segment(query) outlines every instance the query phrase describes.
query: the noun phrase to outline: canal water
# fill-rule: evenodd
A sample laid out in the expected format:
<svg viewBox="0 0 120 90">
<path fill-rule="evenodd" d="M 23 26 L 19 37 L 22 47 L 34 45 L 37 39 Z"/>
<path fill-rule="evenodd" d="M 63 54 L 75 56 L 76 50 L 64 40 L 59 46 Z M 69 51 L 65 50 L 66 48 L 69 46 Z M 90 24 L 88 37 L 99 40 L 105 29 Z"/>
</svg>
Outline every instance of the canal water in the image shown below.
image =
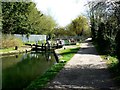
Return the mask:
<svg viewBox="0 0 120 90">
<path fill-rule="evenodd" d="M 10 55 L 3 57 L 2 58 L 2 86 L 3 90 L 6 89 L 4 90 L 12 88 L 14 89 L 15 88 L 22 89 L 26 87 L 34 80 L 39 76 L 43 75 L 43 73 L 45 73 L 52 65 L 56 63 L 56 61 L 54 55 L 52 53 L 48 52 L 47 53 L 41 52 L 35 53 L 37 52 L 32 52 L 28 53 L 24 53 L 16 55 Z"/>
</svg>

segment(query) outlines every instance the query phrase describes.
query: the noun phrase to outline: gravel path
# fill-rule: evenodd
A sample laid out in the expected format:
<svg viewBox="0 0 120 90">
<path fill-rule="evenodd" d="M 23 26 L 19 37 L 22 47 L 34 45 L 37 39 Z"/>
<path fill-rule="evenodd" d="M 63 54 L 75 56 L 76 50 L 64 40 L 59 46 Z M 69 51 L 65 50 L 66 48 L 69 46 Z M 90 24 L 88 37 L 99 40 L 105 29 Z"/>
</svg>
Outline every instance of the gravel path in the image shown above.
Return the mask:
<svg viewBox="0 0 120 90">
<path fill-rule="evenodd" d="M 73 57 L 65 66 L 58 74 L 48 85 L 49 86 L 45 88 L 47 89 L 56 90 L 60 89 L 61 90 L 82 90 L 92 90 L 90 89 L 99 90 L 120 90 L 120 89 L 116 88 L 116 87 L 113 82 L 111 78 L 110 79 L 110 74 L 108 70 L 107 69 L 106 62 L 103 60 L 101 58 L 96 51 L 95 47 L 93 46 L 91 42 L 81 43 L 81 48 L 78 52 L 78 53 L 73 56 Z"/>
</svg>

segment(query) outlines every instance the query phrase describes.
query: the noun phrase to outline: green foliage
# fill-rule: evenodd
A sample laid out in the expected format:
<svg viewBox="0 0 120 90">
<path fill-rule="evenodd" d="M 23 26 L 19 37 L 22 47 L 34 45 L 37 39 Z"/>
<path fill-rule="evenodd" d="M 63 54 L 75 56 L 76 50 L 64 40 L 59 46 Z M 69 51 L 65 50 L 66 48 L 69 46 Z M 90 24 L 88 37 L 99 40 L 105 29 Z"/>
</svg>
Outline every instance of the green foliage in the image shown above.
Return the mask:
<svg viewBox="0 0 120 90">
<path fill-rule="evenodd" d="M 97 36 L 96 33 L 97 35 L 95 27 L 95 23 L 91 21 L 91 35 L 92 33 L 91 37 L 92 35 L 92 40 L 94 40 L 95 41 Z"/>
<path fill-rule="evenodd" d="M 77 36 L 75 35 L 79 36 L 83 35 L 84 36 L 91 36 L 90 28 L 88 23 L 88 19 L 87 18 L 83 16 L 80 16 L 78 17 L 71 22 L 70 24 L 65 27 L 58 27 L 54 28 L 54 35 L 58 37 L 63 36 Z"/>
<path fill-rule="evenodd" d="M 63 36 L 67 36 L 68 35 L 66 30 L 64 29 L 66 28 L 60 27 L 56 28 L 54 28 L 54 35 L 57 37 Z"/>
<path fill-rule="evenodd" d="M 74 33 L 74 34 L 79 36 L 84 35 L 88 35 L 83 33 L 87 33 L 84 31 L 89 31 L 89 27 L 87 18 L 83 16 L 80 16 L 78 17 L 72 21 L 73 22 L 69 25 L 68 26 L 67 28 L 71 31 L 70 32 Z"/>
<path fill-rule="evenodd" d="M 90 11 L 89 15 L 91 23 L 91 29 L 92 37 L 95 43 L 96 42 L 100 48 L 100 49 L 104 50 L 102 51 L 108 54 L 115 54 L 119 57 L 117 58 L 120 59 L 120 50 L 119 46 L 120 46 L 119 42 L 120 40 L 119 36 L 120 32 L 119 28 L 120 24 L 119 21 L 120 23 L 120 1 L 112 1 L 104 0 L 106 1 L 101 0 L 97 1 L 92 1 L 89 3 Z"/>
<path fill-rule="evenodd" d="M 25 90 L 39 90 L 45 87 L 47 84 L 49 82 L 56 76 L 59 71 L 63 68 L 67 61 L 69 61 L 73 56 L 79 49 L 77 46 L 77 48 L 62 50 L 61 51 L 60 49 L 59 54 L 63 57 L 59 59 L 62 60 L 63 60 L 64 58 L 65 62 L 61 62 L 54 65 L 46 72 L 42 75 L 44 76 L 39 77 L 28 86 Z"/>
<path fill-rule="evenodd" d="M 30 3 L 18 2 L 2 2 L 2 9 L 3 23 L 3 31 L 1 32 L 6 33 L 17 33 L 18 32 L 22 34 L 26 32 L 27 28 L 26 26 L 27 26 L 26 20 L 27 20 L 26 14 L 28 11 L 28 7 Z"/>
<path fill-rule="evenodd" d="M 88 29 L 83 31 L 83 36 L 91 37 L 91 31 L 90 26 Z"/>
<path fill-rule="evenodd" d="M 102 50 L 104 49 L 100 49 L 98 45 L 94 44 L 98 52 L 101 56 L 101 57 L 103 60 L 107 60 L 106 63 L 107 61 L 108 68 L 111 73 L 111 78 L 115 81 L 118 86 L 120 85 L 120 65 L 119 61 L 116 56 L 117 55 L 113 56 L 115 55 L 108 55 L 104 54 Z"/>
<path fill-rule="evenodd" d="M 36 5 L 35 3 L 31 2 L 2 2 L 2 12 L 3 20 L 2 24 L 3 22 L 3 27 L 2 32 L 5 33 L 10 34 L 8 33 L 23 34 L 45 34 L 52 33 L 53 31 L 53 29 L 56 24 L 55 22 L 50 16 L 44 15 L 39 11 L 37 10 Z"/>
<path fill-rule="evenodd" d="M 14 48 L 8 48 L 4 49 L 0 49 L 0 52 L 8 52 L 14 50 Z"/>
<path fill-rule="evenodd" d="M 0 31 L 2 31 L 2 12 L 1 1 L 0 4 Z"/>
<path fill-rule="evenodd" d="M 106 39 L 105 41 L 104 35 L 105 27 L 104 23 L 100 23 L 99 28 L 98 26 L 97 38 L 97 42 L 100 48 L 103 49 L 103 53 L 104 51 L 107 47 L 108 45 L 106 44 L 108 44 Z"/>
<path fill-rule="evenodd" d="M 120 28 L 116 36 L 116 54 L 120 62 Z"/>
<path fill-rule="evenodd" d="M 114 56 L 106 56 L 109 57 L 109 60 L 107 61 L 108 65 L 108 67 L 111 73 L 112 73 L 112 77 L 115 82 L 116 80 L 116 84 L 119 85 L 120 85 L 120 65 L 118 59 Z"/>
<path fill-rule="evenodd" d="M 18 39 L 13 36 L 9 35 L 2 35 L 2 39 L 1 37 L 2 41 L 1 39 L 2 43 L 1 41 L 0 43 L 2 46 L 1 47 L 2 49 L 9 48 L 17 46 L 20 47 L 22 45 L 22 41 Z"/>
</svg>

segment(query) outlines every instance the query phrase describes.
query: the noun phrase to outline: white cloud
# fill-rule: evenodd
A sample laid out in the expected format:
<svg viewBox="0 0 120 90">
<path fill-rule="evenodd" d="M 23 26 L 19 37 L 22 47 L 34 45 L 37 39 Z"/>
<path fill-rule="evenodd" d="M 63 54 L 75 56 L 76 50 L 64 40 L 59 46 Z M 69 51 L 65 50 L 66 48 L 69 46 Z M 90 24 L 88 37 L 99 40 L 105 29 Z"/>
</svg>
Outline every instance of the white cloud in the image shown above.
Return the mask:
<svg viewBox="0 0 120 90">
<path fill-rule="evenodd" d="M 87 0 L 34 0 L 32 1 L 36 2 L 37 6 L 38 9 L 44 13 L 47 14 L 51 15 L 56 21 L 60 26 L 64 26 L 70 23 L 72 19 L 76 18 L 76 17 L 82 13 L 86 12 L 84 11 L 86 10 L 84 5 L 87 3 Z"/>
</svg>

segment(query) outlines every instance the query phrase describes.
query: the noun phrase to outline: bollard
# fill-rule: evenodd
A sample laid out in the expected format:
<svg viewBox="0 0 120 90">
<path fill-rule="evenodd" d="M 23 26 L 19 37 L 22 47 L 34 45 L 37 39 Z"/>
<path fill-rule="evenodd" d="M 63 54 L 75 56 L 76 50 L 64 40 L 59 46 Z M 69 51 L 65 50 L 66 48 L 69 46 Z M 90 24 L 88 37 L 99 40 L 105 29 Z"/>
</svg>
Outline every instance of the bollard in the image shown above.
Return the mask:
<svg viewBox="0 0 120 90">
<path fill-rule="evenodd" d="M 57 63 L 59 63 L 59 59 L 57 54 L 56 54 L 54 50 L 53 53 L 55 57 Z"/>
<path fill-rule="evenodd" d="M 42 44 L 42 47 L 41 48 L 43 52 L 43 42 Z"/>
<path fill-rule="evenodd" d="M 58 47 L 58 42 L 56 48 L 57 50 L 59 46 Z"/>
<path fill-rule="evenodd" d="M 18 50 L 18 46 L 15 46 L 15 50 Z"/>
</svg>

